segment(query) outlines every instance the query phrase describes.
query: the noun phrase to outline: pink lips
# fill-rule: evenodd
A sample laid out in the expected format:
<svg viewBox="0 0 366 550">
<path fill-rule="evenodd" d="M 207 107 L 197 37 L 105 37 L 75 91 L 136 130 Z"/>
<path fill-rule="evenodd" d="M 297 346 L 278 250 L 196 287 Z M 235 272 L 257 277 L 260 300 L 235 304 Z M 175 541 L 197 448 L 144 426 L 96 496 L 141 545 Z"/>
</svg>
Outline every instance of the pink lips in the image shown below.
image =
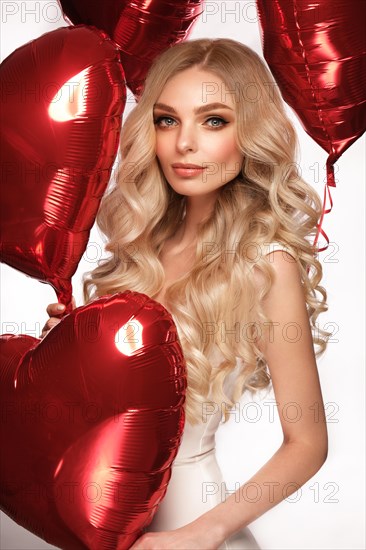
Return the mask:
<svg viewBox="0 0 366 550">
<path fill-rule="evenodd" d="M 201 173 L 206 168 L 201 166 L 188 163 L 187 164 L 181 163 L 176 163 L 172 165 L 172 167 L 177 175 L 188 177 L 190 176 L 194 176 Z"/>
<path fill-rule="evenodd" d="M 174 168 L 203 168 L 199 165 L 197 165 L 189 163 L 175 163 L 171 166 Z"/>
</svg>

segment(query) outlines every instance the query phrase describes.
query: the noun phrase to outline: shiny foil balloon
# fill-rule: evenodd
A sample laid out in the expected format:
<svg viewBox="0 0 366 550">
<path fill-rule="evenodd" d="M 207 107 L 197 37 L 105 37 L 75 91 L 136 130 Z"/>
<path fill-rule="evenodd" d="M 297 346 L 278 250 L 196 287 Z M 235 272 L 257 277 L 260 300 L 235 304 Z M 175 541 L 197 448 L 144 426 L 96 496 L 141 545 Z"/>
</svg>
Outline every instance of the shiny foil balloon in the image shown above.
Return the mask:
<svg viewBox="0 0 366 550">
<path fill-rule="evenodd" d="M 4 335 L 0 336 L 1 352 L 0 389 L 2 458 L 1 463 L 1 509 L 21 525 L 49 543 L 64 549 L 127 550 L 151 521 L 159 503 L 165 494 L 171 474 L 171 465 L 178 451 L 184 425 L 184 408 L 186 384 L 186 367 L 176 328 L 171 316 L 163 306 L 141 293 L 126 291 L 98 299 L 71 312 L 41 340 L 25 335 Z"/>
<path fill-rule="evenodd" d="M 297 113 L 307 133 L 322 147 L 328 152 L 327 169 L 327 185 L 335 187 L 333 165 L 345 150 L 362 135 L 366 127 L 366 59 L 365 36 L 366 2 L 362 1 L 332 0 L 278 0 L 274 1 L 256 0 L 260 18 L 264 56 L 278 84 L 284 99 Z M 329 240 L 323 231 L 319 229 L 329 244 Z M 331 209 L 324 211 L 323 205 L 323 215 Z"/>
<path fill-rule="evenodd" d="M 103 0 L 103 2 L 92 2 L 88 0 L 59 0 L 64 13 L 72 23 L 94 25 L 104 30 L 114 39 L 121 49 L 121 58 L 126 76 L 127 84 L 138 100 L 147 72 L 156 56 L 161 52 L 174 44 L 186 40 L 197 17 L 203 12 L 203 0 L 150 0 L 149 2 L 138 0 L 132 2 L 124 0 Z"/>
<path fill-rule="evenodd" d="M 51 284 L 56 290 L 59 300 L 71 309 L 71 279 L 85 250 L 100 201 L 108 182 L 118 147 L 122 116 L 126 97 L 124 76 L 117 45 L 102 31 L 91 27 L 79 26 L 57 29 L 17 49 L 0 66 L 2 108 L 0 117 L 1 131 L 1 260 L 28 275 Z"/>
</svg>

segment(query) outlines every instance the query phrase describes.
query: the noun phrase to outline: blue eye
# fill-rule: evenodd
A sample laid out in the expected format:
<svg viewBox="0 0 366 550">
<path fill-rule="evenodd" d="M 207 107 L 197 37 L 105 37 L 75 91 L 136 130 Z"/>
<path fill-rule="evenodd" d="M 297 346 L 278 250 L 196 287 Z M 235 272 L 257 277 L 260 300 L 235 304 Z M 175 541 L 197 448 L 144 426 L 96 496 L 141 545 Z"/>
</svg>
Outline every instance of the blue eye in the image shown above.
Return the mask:
<svg viewBox="0 0 366 550">
<path fill-rule="evenodd" d="M 173 121 L 174 119 L 170 117 L 165 116 L 161 116 L 156 119 L 154 119 L 154 124 L 156 125 L 160 125 L 160 122 L 164 120 L 166 121 L 167 120 Z M 162 126 L 164 127 L 168 127 L 173 125 L 169 124 L 166 126 Z"/>
<path fill-rule="evenodd" d="M 211 117 L 205 122 L 214 121 L 212 120 L 218 121 L 222 124 L 219 125 L 215 124 L 216 125 L 212 125 L 212 127 L 221 127 L 227 124 L 227 123 L 228 122 L 220 117 Z"/>
</svg>

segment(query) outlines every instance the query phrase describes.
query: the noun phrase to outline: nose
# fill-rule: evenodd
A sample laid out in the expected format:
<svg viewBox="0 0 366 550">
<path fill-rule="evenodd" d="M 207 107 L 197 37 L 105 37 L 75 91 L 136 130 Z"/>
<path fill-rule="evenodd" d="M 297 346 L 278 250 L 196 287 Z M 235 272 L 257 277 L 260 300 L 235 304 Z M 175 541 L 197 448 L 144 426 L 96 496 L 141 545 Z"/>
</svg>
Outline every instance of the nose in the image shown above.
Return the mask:
<svg viewBox="0 0 366 550">
<path fill-rule="evenodd" d="M 197 148 L 197 136 L 194 127 L 193 123 L 189 124 L 188 122 L 187 124 L 181 123 L 179 130 L 177 134 L 176 143 L 177 150 L 182 153 L 188 150 L 195 151 Z"/>
</svg>

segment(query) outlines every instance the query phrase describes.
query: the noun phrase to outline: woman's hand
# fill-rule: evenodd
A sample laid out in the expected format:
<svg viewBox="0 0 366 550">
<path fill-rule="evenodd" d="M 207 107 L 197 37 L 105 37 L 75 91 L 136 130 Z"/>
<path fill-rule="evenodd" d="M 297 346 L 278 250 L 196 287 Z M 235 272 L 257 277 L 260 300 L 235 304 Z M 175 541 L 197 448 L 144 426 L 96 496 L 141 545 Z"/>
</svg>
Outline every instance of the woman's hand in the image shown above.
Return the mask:
<svg viewBox="0 0 366 550">
<path fill-rule="evenodd" d="M 206 530 L 202 530 L 195 521 L 185 526 L 175 530 L 159 532 L 147 532 L 134 542 L 129 550 L 217 550 L 223 541 L 215 539 L 213 533 Z"/>
<path fill-rule="evenodd" d="M 48 319 L 43 328 L 41 333 L 40 338 L 44 338 L 48 334 L 49 330 L 59 323 L 61 319 L 58 317 L 64 312 L 65 308 L 65 304 L 56 303 L 52 303 L 47 306 L 46 311 L 50 318 Z M 72 300 L 72 309 L 76 309 L 75 299 L 73 295 Z"/>
</svg>

